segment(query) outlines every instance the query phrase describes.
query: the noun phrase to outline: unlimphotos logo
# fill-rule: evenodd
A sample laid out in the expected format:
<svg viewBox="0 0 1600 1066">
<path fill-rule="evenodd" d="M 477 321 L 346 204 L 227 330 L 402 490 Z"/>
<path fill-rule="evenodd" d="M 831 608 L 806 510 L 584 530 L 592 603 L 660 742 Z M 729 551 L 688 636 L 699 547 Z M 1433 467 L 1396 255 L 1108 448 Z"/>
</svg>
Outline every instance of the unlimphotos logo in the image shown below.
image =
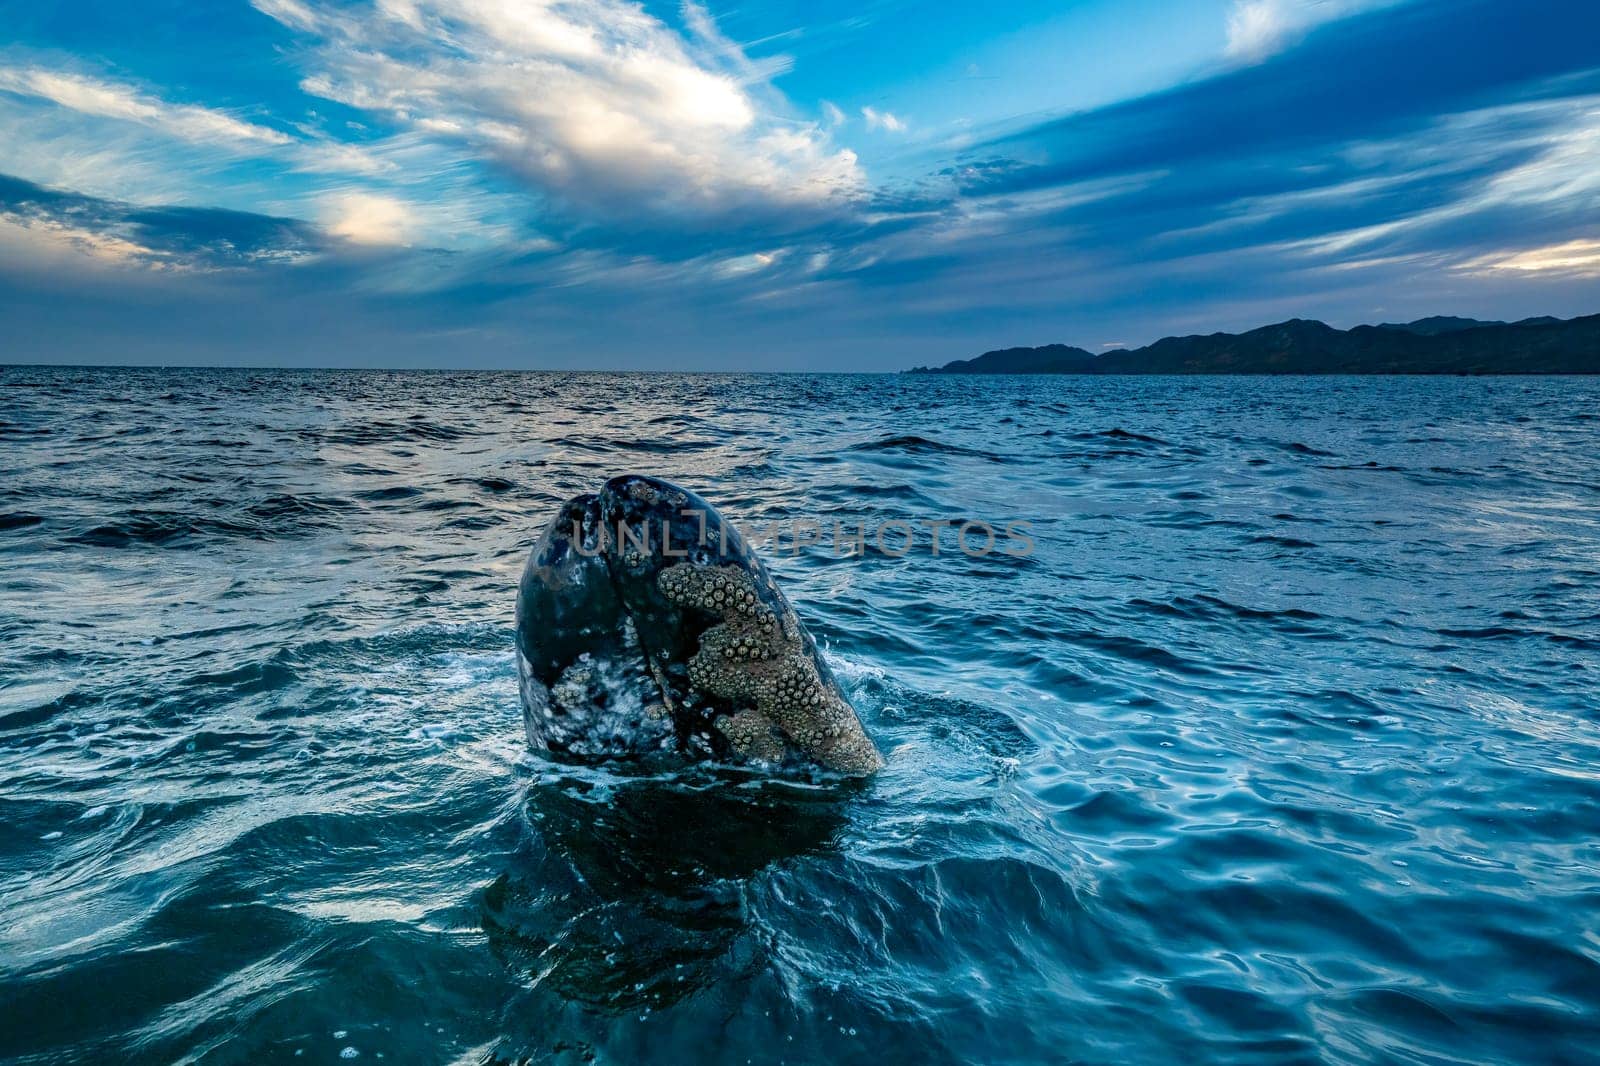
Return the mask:
<svg viewBox="0 0 1600 1066">
<path fill-rule="evenodd" d="M 870 548 L 888 558 L 903 558 L 920 549 L 933 556 L 957 553 L 976 559 L 999 553 L 1016 559 L 1031 556 L 1036 548 L 1030 520 L 1013 520 L 999 527 L 984 520 L 954 519 L 893 519 L 873 524 L 850 524 L 838 519 L 826 524 L 812 519 L 798 518 L 752 523 L 741 539 L 744 555 L 764 551 L 794 556 L 811 549 L 828 549 L 838 558 L 863 558 Z M 697 533 L 678 528 L 665 519 L 632 524 L 619 520 L 614 530 L 603 525 L 588 538 L 575 520 L 571 541 L 580 554 L 591 557 L 606 551 L 611 544 L 649 555 L 658 544 L 664 557 L 686 557 L 692 548 L 714 548 L 723 556 L 734 550 L 726 540 L 708 537 L 706 514 L 696 509 L 683 509 L 680 516 L 698 521 Z"/>
</svg>

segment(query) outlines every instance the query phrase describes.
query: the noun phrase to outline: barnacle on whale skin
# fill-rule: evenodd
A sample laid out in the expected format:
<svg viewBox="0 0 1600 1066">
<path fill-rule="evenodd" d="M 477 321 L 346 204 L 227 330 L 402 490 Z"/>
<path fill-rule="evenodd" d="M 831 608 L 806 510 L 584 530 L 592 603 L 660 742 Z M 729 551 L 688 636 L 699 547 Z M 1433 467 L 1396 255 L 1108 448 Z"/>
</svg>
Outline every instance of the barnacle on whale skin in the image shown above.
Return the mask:
<svg viewBox="0 0 1600 1066">
<path fill-rule="evenodd" d="M 760 761 L 777 762 L 783 752 L 773 727 L 796 749 L 825 767 L 847 773 L 867 773 L 882 767 L 882 760 L 852 709 L 822 676 L 806 647 L 798 621 L 788 610 L 783 618 L 762 602 L 750 574 L 734 565 L 720 567 L 680 562 L 660 572 L 657 583 L 662 594 L 675 605 L 706 611 L 724 620 L 702 633 L 699 649 L 688 663 L 689 680 L 695 687 L 723 699 L 754 704 L 753 708 L 718 718 L 716 725 L 740 755 Z"/>
<path fill-rule="evenodd" d="M 716 719 L 715 726 L 728 740 L 735 752 L 743 758 L 754 762 L 777 763 L 785 757 L 786 749 L 774 723 L 758 710 L 746 709 L 736 713 L 722 716 Z"/>
</svg>

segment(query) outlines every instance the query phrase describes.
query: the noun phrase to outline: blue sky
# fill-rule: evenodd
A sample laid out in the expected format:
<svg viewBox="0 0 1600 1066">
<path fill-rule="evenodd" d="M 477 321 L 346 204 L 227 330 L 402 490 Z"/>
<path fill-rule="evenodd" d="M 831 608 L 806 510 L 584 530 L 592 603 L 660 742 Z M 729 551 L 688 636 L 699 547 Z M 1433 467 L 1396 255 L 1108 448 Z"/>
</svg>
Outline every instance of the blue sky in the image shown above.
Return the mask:
<svg viewBox="0 0 1600 1066">
<path fill-rule="evenodd" d="M 816 0 L 636 4 L 619 0 L 254 0 L 0 3 L 0 317 L 0 360 L 193 364 L 886 370 L 971 356 L 992 347 L 1065 341 L 1093 349 L 1309 316 L 1342 326 L 1444 313 L 1499 318 L 1600 312 L 1600 4 L 1587 0 L 1014 0 L 1005 4 Z"/>
</svg>

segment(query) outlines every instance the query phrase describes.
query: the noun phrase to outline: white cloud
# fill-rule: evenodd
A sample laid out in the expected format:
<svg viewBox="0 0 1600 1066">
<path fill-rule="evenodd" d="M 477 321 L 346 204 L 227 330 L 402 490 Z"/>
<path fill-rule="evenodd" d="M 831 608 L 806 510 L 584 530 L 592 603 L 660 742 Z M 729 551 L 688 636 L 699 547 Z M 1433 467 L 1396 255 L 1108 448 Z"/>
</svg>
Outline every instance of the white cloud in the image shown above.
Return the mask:
<svg viewBox="0 0 1600 1066">
<path fill-rule="evenodd" d="M 394 164 L 366 148 L 315 136 L 300 139 L 280 130 L 244 120 L 225 110 L 168 101 L 139 86 L 76 72 L 0 65 L 0 91 L 22 98 L 45 101 L 71 113 L 153 131 L 195 149 L 213 152 L 229 159 L 244 156 L 281 156 L 296 170 L 305 172 L 374 175 L 394 170 Z M 90 144 L 103 149 L 107 139 L 102 131 L 87 131 L 80 153 Z"/>
<path fill-rule="evenodd" d="M 887 111 L 881 111 L 866 105 L 860 110 L 869 130 L 884 130 L 890 132 L 904 132 L 907 128 L 906 124 L 898 117 Z"/>
<path fill-rule="evenodd" d="M 1253 221 L 1307 207 L 1372 198 L 1421 179 L 1448 180 L 1450 175 L 1480 169 L 1487 173 L 1447 202 L 1342 231 L 1331 232 L 1278 246 L 1281 250 L 1341 261 L 1329 265 L 1341 269 L 1423 255 L 1467 273 L 1507 276 L 1535 273 L 1595 276 L 1584 240 L 1528 247 L 1537 238 L 1526 231 L 1533 225 L 1544 227 L 1539 237 L 1593 231 L 1592 220 L 1600 215 L 1600 172 L 1592 163 L 1600 147 L 1600 95 L 1569 100 L 1517 103 L 1438 118 L 1431 129 L 1386 141 L 1365 142 L 1345 149 L 1349 163 L 1378 174 L 1325 187 L 1238 202 L 1241 220 Z M 1474 246 L 1471 258 L 1452 233 L 1466 236 Z M 1524 156 L 1515 166 L 1493 169 L 1514 153 Z M 1507 226 L 1522 228 L 1522 241 L 1508 235 Z"/>
<path fill-rule="evenodd" d="M 1514 252 L 1486 255 L 1462 264 L 1460 269 L 1473 273 L 1504 274 L 1528 274 L 1600 278 L 1600 240 L 1580 239 L 1557 244 Z"/>
<path fill-rule="evenodd" d="M 832 102 L 824 100 L 821 104 L 821 109 L 827 125 L 835 128 L 841 126 L 848 120 L 844 111 Z"/>
<path fill-rule="evenodd" d="M 291 144 L 292 138 L 280 131 L 242 120 L 227 112 L 196 105 L 168 103 L 129 85 L 80 75 L 28 67 L 0 67 L 0 90 L 45 100 L 83 114 L 137 123 L 186 141 L 204 143 L 217 142 L 277 146 Z"/>
<path fill-rule="evenodd" d="M 1229 57 L 1244 62 L 1256 62 L 1279 52 L 1293 44 L 1315 26 L 1391 0 L 1235 0 L 1228 19 L 1228 39 L 1226 52 Z"/>
<path fill-rule="evenodd" d="M 289 27 L 302 30 L 315 30 L 321 28 L 327 20 L 309 7 L 295 0 L 252 0 L 252 5 L 258 10 Z"/>
<path fill-rule="evenodd" d="M 696 42 L 713 53 L 716 58 L 736 72 L 744 83 L 751 85 L 769 81 L 793 68 L 792 57 L 785 55 L 767 57 L 757 61 L 751 60 L 737 43 L 724 35 L 704 6 L 691 0 L 684 0 L 680 9 L 686 25 Z"/>
<path fill-rule="evenodd" d="M 0 94 L 0 145 L 6 146 L 1 170 L 34 183 L 116 199 L 164 203 L 181 202 L 193 185 L 193 177 L 207 152 L 186 144 L 171 146 L 153 141 L 144 127 L 96 122 L 87 125 L 78 114 L 53 107 L 40 109 L 34 102 Z"/>
<path fill-rule="evenodd" d="M 302 86 L 307 92 L 381 115 L 397 125 L 477 151 L 552 196 L 602 212 L 695 214 L 833 205 L 858 193 L 864 184 L 853 152 L 832 146 L 819 126 L 786 119 L 776 92 L 761 81 L 775 68 L 753 63 L 719 33 L 704 11 L 692 5 L 685 10 L 688 39 L 626 0 L 378 0 L 370 7 L 332 9 L 292 0 L 252 0 L 262 12 L 319 38 Z"/>
<path fill-rule="evenodd" d="M 343 192 L 331 196 L 324 200 L 321 223 L 330 234 L 356 244 L 379 246 L 405 246 L 419 227 L 416 212 L 411 206 L 392 196 L 366 192 Z"/>
<path fill-rule="evenodd" d="M 388 156 L 403 153 L 404 146 L 392 142 L 379 145 L 375 151 L 366 147 L 329 140 L 319 140 L 299 146 L 294 167 L 297 171 L 315 173 L 337 173 L 370 176 L 392 173 L 397 170 L 397 164 Z"/>
<path fill-rule="evenodd" d="M 1600 167 L 1595 166 L 1600 154 L 1600 95 L 1583 98 L 1555 131 L 1542 132 L 1535 143 L 1540 150 L 1535 157 L 1496 176 L 1484 191 L 1482 199 L 1488 203 L 1560 204 L 1579 212 L 1592 213 L 1600 210 Z M 1525 108 L 1514 106 L 1504 112 L 1535 114 L 1552 109 L 1533 104 Z"/>
<path fill-rule="evenodd" d="M 757 253 L 725 259 L 713 266 L 713 272 L 717 277 L 725 279 L 741 277 L 766 270 L 786 257 L 788 249 L 779 249 L 771 252 Z"/>
<path fill-rule="evenodd" d="M 550 250 L 557 246 L 543 235 L 526 230 L 526 205 L 518 198 L 503 197 L 448 183 L 431 182 L 421 186 L 353 184 L 319 191 L 309 206 L 309 214 L 326 233 L 349 244 L 369 248 L 414 248 L 452 251 L 451 260 L 465 268 L 476 255 Z"/>
</svg>

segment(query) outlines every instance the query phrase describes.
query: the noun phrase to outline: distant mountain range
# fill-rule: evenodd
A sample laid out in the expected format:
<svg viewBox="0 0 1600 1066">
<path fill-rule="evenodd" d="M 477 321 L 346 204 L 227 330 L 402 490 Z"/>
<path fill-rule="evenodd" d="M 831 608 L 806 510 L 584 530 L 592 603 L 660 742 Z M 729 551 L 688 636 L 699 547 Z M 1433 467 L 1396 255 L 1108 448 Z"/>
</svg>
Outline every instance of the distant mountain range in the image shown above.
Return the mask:
<svg viewBox="0 0 1600 1066">
<path fill-rule="evenodd" d="M 1115 349 L 1098 354 L 1063 344 L 1002 349 L 935 368 L 920 367 L 908 372 L 928 374 L 1600 374 L 1600 314 L 1567 320 L 1541 316 L 1511 323 L 1438 316 L 1407 323 L 1337 329 L 1318 321 L 1296 319 L 1242 333 L 1167 338 L 1137 349 Z"/>
</svg>

